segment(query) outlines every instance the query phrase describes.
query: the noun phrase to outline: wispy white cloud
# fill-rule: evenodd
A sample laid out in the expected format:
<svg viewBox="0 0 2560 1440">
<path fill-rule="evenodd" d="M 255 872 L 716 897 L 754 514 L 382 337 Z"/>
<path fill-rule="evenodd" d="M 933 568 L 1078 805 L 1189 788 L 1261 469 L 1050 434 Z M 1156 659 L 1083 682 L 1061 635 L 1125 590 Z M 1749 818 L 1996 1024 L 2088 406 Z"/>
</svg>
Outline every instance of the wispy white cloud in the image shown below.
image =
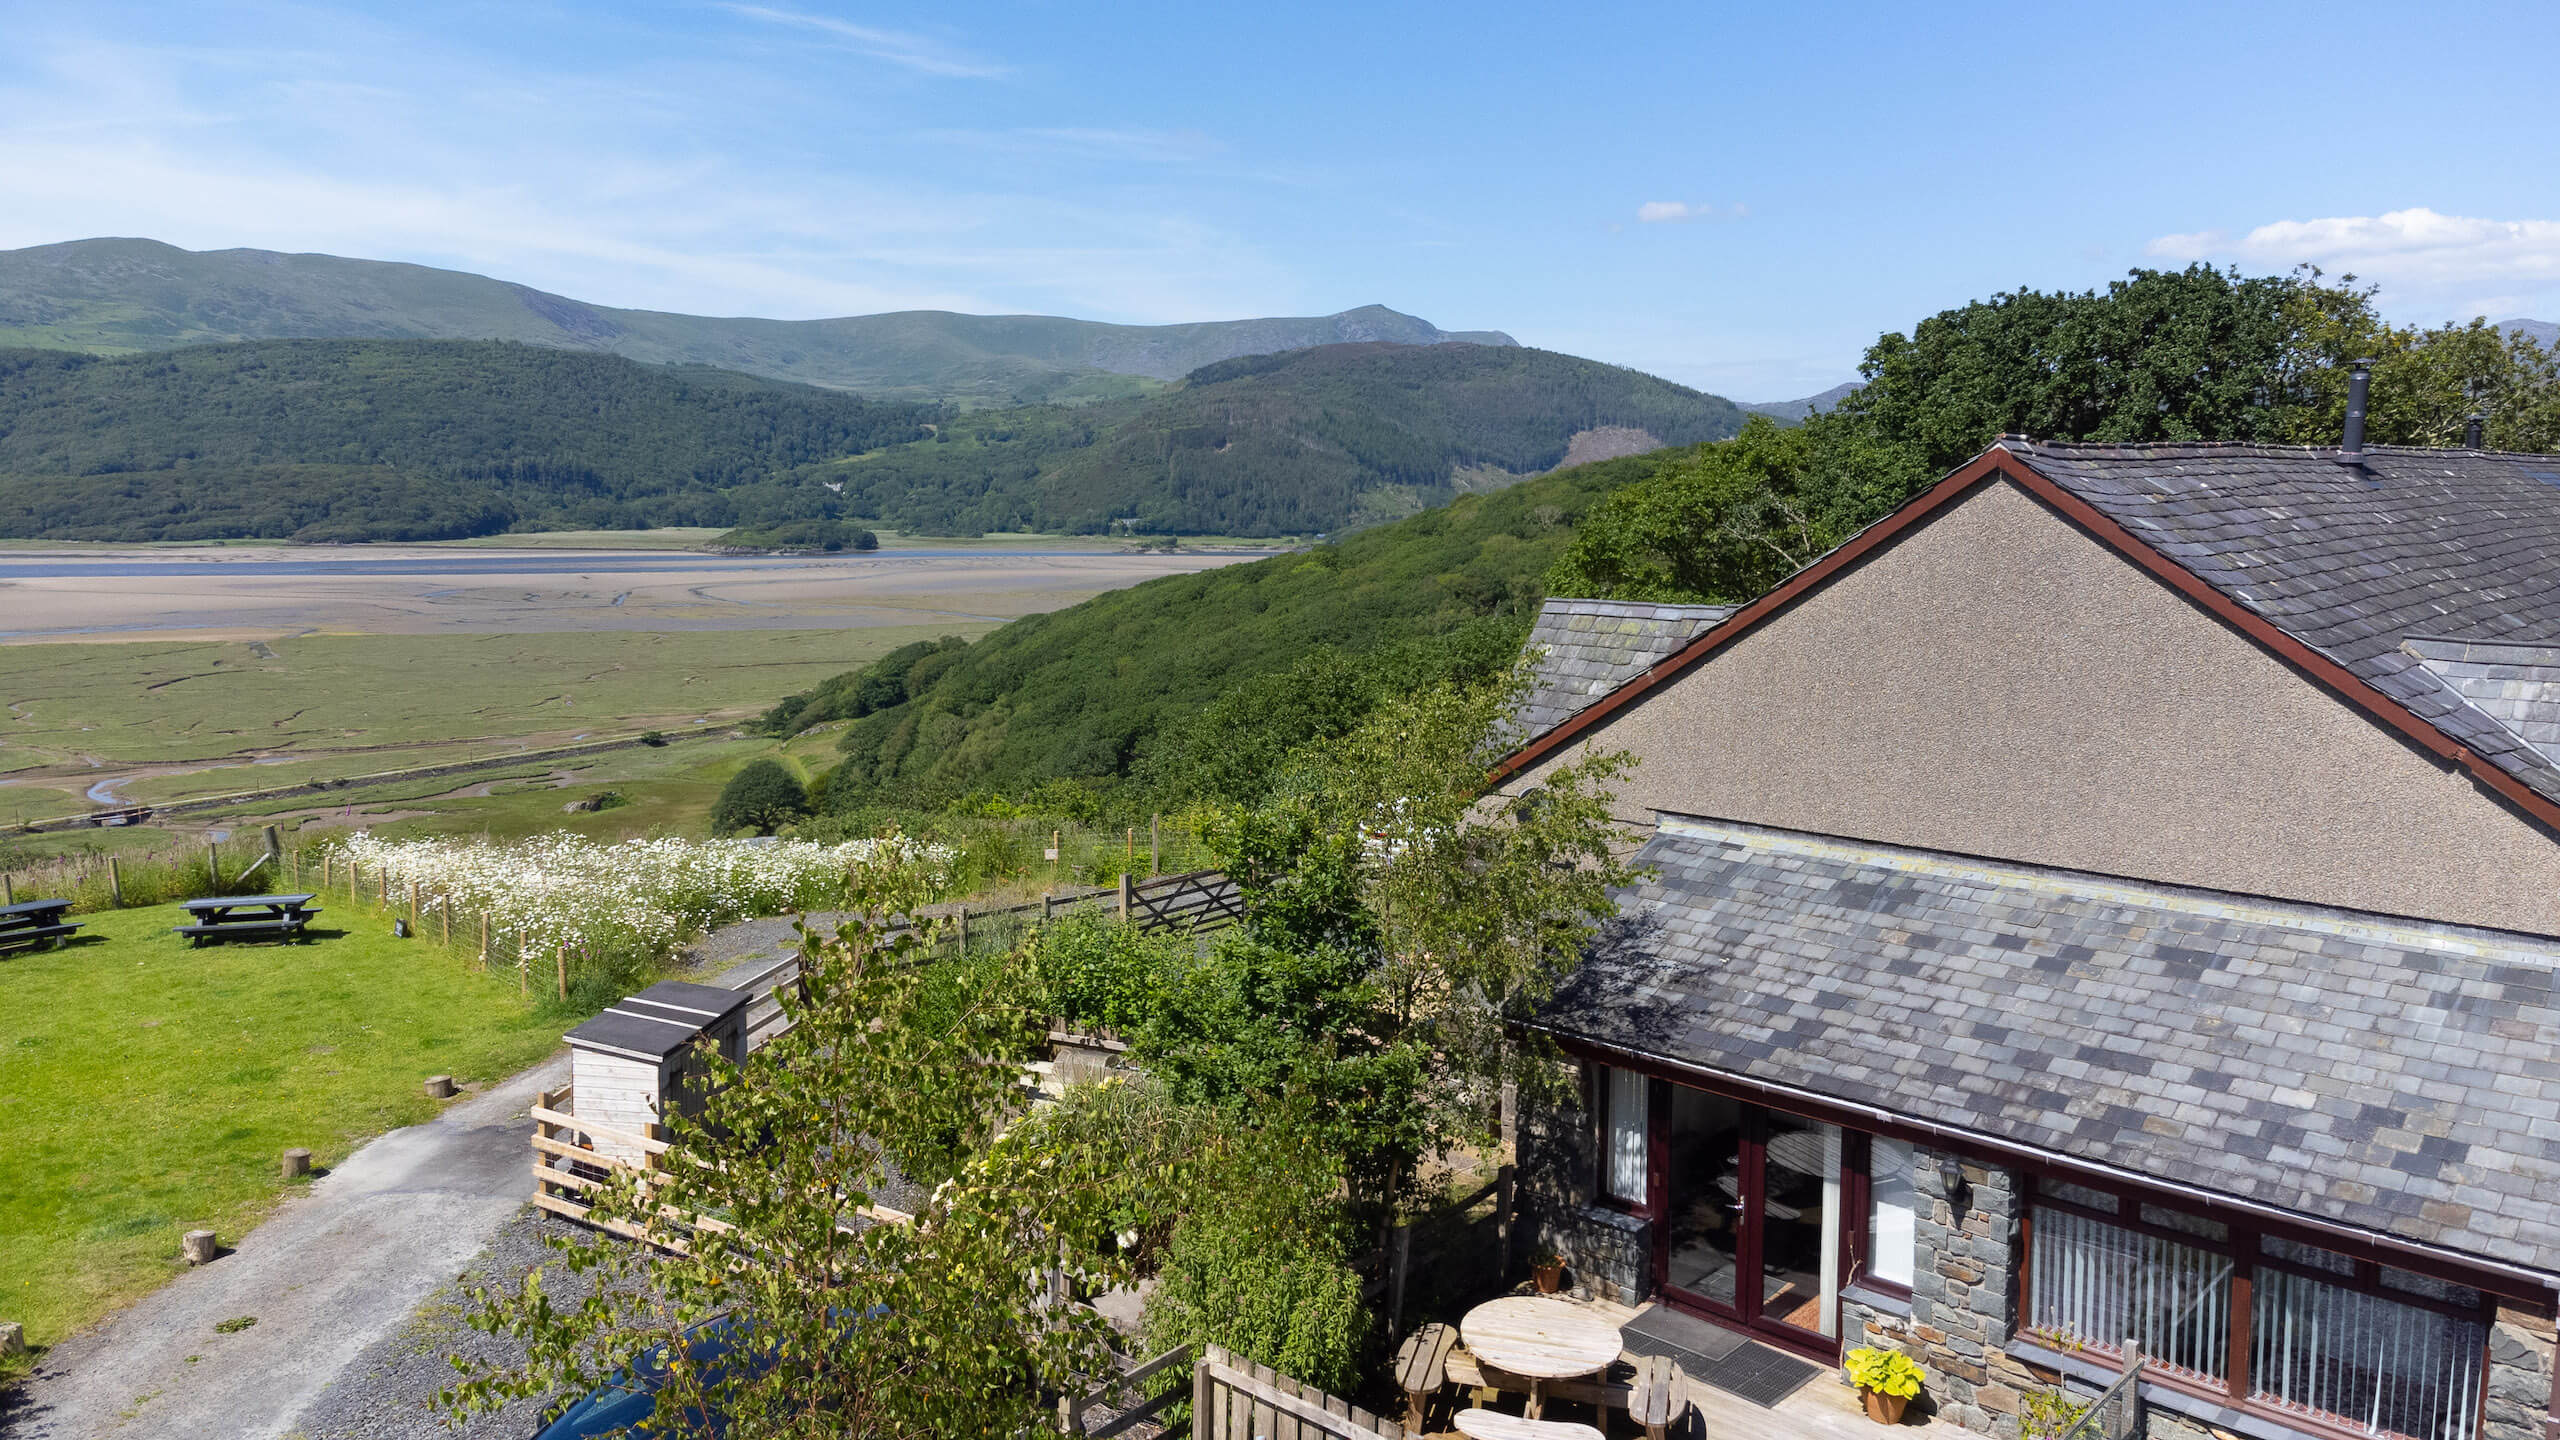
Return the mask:
<svg viewBox="0 0 2560 1440">
<path fill-rule="evenodd" d="M 1063 154 L 1102 161 L 1174 164 L 1206 162 L 1222 156 L 1228 148 L 1221 142 L 1198 131 L 1061 127 L 1031 127 L 1008 130 L 945 129 L 922 132 L 920 138 L 983 150 L 1023 154 Z"/>
<path fill-rule="evenodd" d="M 2380 299 L 2397 312 L 2450 316 L 2486 315 L 2500 319 L 2549 305 L 2560 290 L 2560 221 L 2490 219 L 2444 215 L 2422 206 L 2377 215 L 2276 221 L 2237 235 L 2219 229 L 2161 236 L 2145 246 L 2150 257 L 2174 261 L 2217 260 L 2273 270 L 2308 262 L 2332 273 L 2349 272 L 2381 287 Z"/>
<path fill-rule="evenodd" d="M 827 16 L 757 5 L 730 3 L 718 7 L 743 17 L 827 35 L 845 49 L 928 75 L 951 78 L 995 78 L 1011 72 L 1009 67 L 967 54 L 930 37 L 857 24 Z"/>
<path fill-rule="evenodd" d="M 573 71 L 353 20 L 343 29 L 316 28 L 297 52 L 242 45 L 212 57 L 173 45 L 128 44 L 82 28 L 40 37 L 0 70 L 0 249 L 108 234 L 147 236 L 196 250 L 242 246 L 404 260 L 471 270 L 600 303 L 691 312 L 801 318 L 915 308 L 1081 314 L 1143 323 L 1310 310 L 1301 283 L 1240 229 L 1199 217 L 1179 189 L 1059 187 L 1047 176 L 973 175 L 901 142 L 915 132 L 858 102 L 828 111 L 843 89 L 826 76 L 714 49 Z M 1025 143 L 1119 151 L 1122 168 L 1216 143 L 1176 132 L 1061 125 L 1024 133 Z"/>
<path fill-rule="evenodd" d="M 1657 224 L 1739 219 L 1747 215 L 1747 208 L 1739 203 L 1721 208 L 1704 202 L 1652 201 L 1640 205 L 1635 216 L 1640 223 Z"/>
</svg>

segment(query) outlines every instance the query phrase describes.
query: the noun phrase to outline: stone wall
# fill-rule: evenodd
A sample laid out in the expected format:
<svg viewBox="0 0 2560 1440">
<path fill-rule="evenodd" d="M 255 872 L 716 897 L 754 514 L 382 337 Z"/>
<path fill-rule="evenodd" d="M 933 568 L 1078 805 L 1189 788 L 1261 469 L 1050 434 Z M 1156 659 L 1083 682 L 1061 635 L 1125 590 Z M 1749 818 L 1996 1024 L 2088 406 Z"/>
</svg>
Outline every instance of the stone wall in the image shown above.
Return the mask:
<svg viewBox="0 0 2560 1440">
<path fill-rule="evenodd" d="M 1638 1217 L 1595 1203 L 1596 1156 L 1591 1117 L 1576 1103 L 1553 1108 L 1523 1106 L 1518 1122 L 1516 1204 L 1520 1220 L 1514 1232 L 1526 1238 L 1527 1249 L 1549 1249 L 1565 1258 L 1568 1285 L 1580 1293 L 1631 1305 L 1640 1303 L 1648 1289 L 1652 1235 L 1650 1224 Z M 1525 1265 L 1526 1254 L 1514 1258 Z"/>
<path fill-rule="evenodd" d="M 1937 1154 L 1915 1151 L 1915 1184 L 1925 1204 L 1918 1218 L 1911 1312 L 1908 1318 L 1844 1297 L 1844 1336 L 1847 1346 L 1871 1345 L 1901 1350 L 1920 1363 L 1929 1376 L 1924 1395 L 1939 1417 L 1976 1433 L 2015 1440 L 2022 1394 L 2038 1383 L 2026 1366 L 2004 1352 L 2016 1325 L 2013 1279 L 2024 1207 L 2024 1182 L 2012 1172 L 1966 1163 L 1953 1187 L 1946 1182 Z"/>
<path fill-rule="evenodd" d="M 2501 1309 L 2493 1322 L 2490 1338 L 2490 1370 L 2481 1434 L 2484 1440 L 2545 1440 L 2555 1361 L 2555 1321 L 2520 1311 Z"/>
</svg>

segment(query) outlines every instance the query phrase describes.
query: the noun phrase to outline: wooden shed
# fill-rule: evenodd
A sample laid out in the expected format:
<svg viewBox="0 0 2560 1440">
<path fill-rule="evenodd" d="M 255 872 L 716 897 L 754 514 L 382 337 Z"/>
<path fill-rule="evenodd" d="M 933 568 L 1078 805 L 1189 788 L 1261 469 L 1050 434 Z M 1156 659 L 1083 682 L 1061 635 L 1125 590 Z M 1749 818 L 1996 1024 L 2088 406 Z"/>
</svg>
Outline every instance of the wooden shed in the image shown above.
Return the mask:
<svg viewBox="0 0 2560 1440">
<path fill-rule="evenodd" d="M 687 1076 L 702 1069 L 693 1043 L 701 1038 L 733 1062 L 744 1057 L 745 1014 L 750 997 L 746 992 L 671 980 L 625 999 L 572 1030 L 564 1038 L 573 1051 L 572 1114 L 596 1124 L 632 1134 L 649 1134 L 671 1105 L 687 1104 Z M 638 1147 L 595 1135 L 593 1149 L 634 1163 L 642 1159 Z"/>
</svg>

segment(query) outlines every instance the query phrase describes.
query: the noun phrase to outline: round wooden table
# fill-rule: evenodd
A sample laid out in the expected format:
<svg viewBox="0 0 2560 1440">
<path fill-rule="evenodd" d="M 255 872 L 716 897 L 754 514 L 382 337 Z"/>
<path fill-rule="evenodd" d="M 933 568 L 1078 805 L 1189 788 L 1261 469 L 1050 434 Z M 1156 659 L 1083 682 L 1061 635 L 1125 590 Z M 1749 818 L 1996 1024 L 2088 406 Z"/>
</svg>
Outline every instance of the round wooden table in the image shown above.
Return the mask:
<svg viewBox="0 0 2560 1440">
<path fill-rule="evenodd" d="M 1617 1327 L 1590 1311 L 1561 1300 L 1532 1296 L 1507 1296 L 1475 1307 L 1461 1320 L 1462 1341 L 1479 1360 L 1496 1369 L 1523 1377 L 1532 1382 L 1524 1413 L 1533 1420 L 1543 1413 L 1543 1382 L 1598 1373 L 1619 1358 L 1624 1345 Z"/>
</svg>

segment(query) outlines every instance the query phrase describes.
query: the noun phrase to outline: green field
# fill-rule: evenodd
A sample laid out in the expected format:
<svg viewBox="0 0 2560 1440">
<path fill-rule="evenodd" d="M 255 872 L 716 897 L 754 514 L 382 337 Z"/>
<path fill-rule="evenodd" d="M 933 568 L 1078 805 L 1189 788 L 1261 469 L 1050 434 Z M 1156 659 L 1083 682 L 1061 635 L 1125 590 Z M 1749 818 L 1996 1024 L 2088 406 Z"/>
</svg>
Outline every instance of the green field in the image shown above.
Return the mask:
<svg viewBox="0 0 2560 1440">
<path fill-rule="evenodd" d="M 775 699 L 916 639 L 986 630 L 988 624 L 945 624 L 815 631 L 577 632 L 511 635 L 307 636 L 269 641 L 0 646 L 0 777 L 0 823 L 33 820 L 91 809 L 84 792 L 103 774 L 164 765 L 114 786 L 119 801 L 160 802 L 501 755 L 524 748 L 659 729 L 673 735 L 718 727 L 759 712 Z"/>
<path fill-rule="evenodd" d="M 479 974 L 425 942 L 391 939 L 388 923 L 339 905 L 305 945 L 190 948 L 170 931 L 183 917 L 175 905 L 92 915 L 77 945 L 0 960 L 10 1003 L 0 1009 L 0 1314 L 25 1324 L 30 1342 L 45 1346 L 159 1285 L 182 1268 L 177 1245 L 183 1230 L 210 1227 L 227 1238 L 245 1233 L 280 1196 L 276 1158 L 285 1147 L 309 1147 L 322 1168 L 338 1163 L 361 1139 L 429 1118 L 439 1106 L 422 1095 L 420 1078 L 442 1072 L 467 1082 L 498 1079 L 536 1061 L 558 1044 L 561 1018 L 536 1012 L 506 981 Z"/>
</svg>

